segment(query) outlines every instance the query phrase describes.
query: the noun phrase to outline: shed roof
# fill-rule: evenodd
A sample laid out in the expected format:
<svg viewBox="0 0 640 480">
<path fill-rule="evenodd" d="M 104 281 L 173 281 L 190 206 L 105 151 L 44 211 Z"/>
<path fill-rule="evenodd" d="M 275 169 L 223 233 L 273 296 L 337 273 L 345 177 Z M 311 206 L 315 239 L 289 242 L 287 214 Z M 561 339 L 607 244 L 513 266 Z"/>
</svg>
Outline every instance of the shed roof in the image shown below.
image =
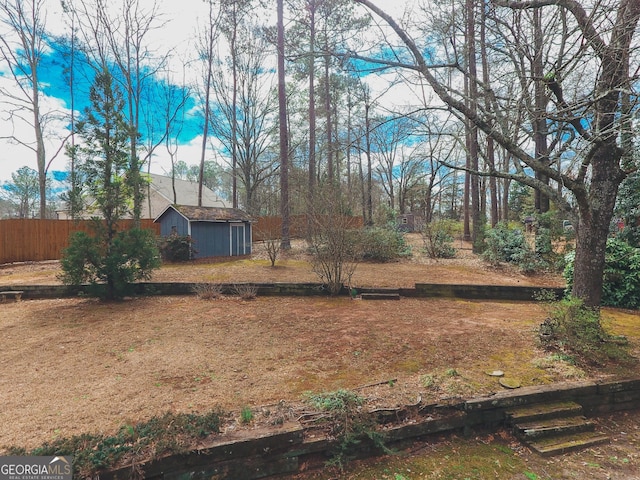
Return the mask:
<svg viewBox="0 0 640 480">
<path fill-rule="evenodd" d="M 252 219 L 247 213 L 239 209 L 215 207 L 202 207 L 182 205 L 170 205 L 156 218 L 156 222 L 170 207 L 182 215 L 189 221 L 220 222 L 226 222 L 239 221 L 250 222 Z"/>
</svg>

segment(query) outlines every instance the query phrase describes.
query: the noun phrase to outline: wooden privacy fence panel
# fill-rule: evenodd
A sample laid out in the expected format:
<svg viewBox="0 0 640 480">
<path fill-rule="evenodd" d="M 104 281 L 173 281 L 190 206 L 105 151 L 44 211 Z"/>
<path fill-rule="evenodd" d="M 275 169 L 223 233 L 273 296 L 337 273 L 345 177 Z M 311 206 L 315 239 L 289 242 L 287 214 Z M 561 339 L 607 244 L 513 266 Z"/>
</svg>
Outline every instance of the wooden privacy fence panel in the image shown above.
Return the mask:
<svg viewBox="0 0 640 480">
<path fill-rule="evenodd" d="M 282 222 L 280 216 L 271 216 L 267 217 L 258 217 L 256 222 L 253 225 L 253 241 L 261 241 L 269 238 L 280 238 Z M 290 217 L 290 238 L 304 238 L 307 232 L 308 222 L 306 215 L 296 215 Z M 353 228 L 362 228 L 364 224 L 362 217 L 358 216 L 347 217 L 346 224 Z"/>
<path fill-rule="evenodd" d="M 72 233 L 78 231 L 92 232 L 92 221 L 88 220 L 79 221 L 65 220 L 27 219 L 6 219 L 0 221 L 0 263 L 52 260 L 61 259 L 62 251 L 69 245 L 69 238 Z M 153 230 L 157 234 L 159 234 L 159 224 L 154 224 L 152 220 L 141 220 L 141 227 Z M 122 220 L 119 227 L 123 229 L 132 227 L 132 220 Z"/>
<path fill-rule="evenodd" d="M 92 232 L 92 220 L 75 221 L 71 220 L 10 219 L 0 220 L 0 264 L 15 262 L 54 260 L 60 259 L 63 251 L 68 245 L 70 235 L 74 232 L 79 231 Z M 261 241 L 269 237 L 274 238 L 279 238 L 281 233 L 281 217 L 259 217 L 253 224 L 253 241 Z M 307 230 L 307 215 L 297 215 L 290 218 L 290 237 L 295 238 L 305 237 Z M 142 228 L 152 229 L 158 236 L 160 233 L 160 224 L 150 219 L 143 219 L 141 223 Z M 360 228 L 364 225 L 362 217 L 348 217 L 348 224 L 353 228 Z M 133 220 L 124 220 L 120 222 L 120 228 L 130 228 Z"/>
</svg>

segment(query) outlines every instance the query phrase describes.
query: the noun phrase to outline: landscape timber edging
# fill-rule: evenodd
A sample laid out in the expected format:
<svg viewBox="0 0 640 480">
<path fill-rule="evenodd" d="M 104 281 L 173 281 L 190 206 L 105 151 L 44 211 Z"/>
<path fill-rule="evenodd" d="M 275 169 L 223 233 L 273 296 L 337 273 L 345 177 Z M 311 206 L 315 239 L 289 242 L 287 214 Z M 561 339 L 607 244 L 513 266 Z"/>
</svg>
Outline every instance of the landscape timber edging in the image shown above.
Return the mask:
<svg viewBox="0 0 640 480">
<path fill-rule="evenodd" d="M 551 287 L 526 286 L 484 285 L 442 284 L 421 284 L 419 283 L 414 286 L 418 296 L 423 297 L 441 297 L 473 299 L 511 300 L 518 301 L 533 301 L 541 291 L 551 292 L 554 296 L 556 300 L 563 297 L 565 292 L 565 288 Z"/>
<path fill-rule="evenodd" d="M 310 436 L 307 429 L 295 422 L 276 427 L 269 434 L 263 429 L 214 437 L 209 444 L 191 452 L 166 456 L 140 462 L 111 471 L 100 472 L 100 480 L 122 480 L 135 478 L 179 480 L 183 479 L 252 480 L 280 475 L 300 473 L 300 467 L 322 469 L 337 441 L 320 436 Z M 410 411 L 414 414 L 408 418 L 398 411 L 399 422 L 388 424 L 382 429 L 388 447 L 400 446 L 416 441 L 426 441 L 435 435 L 463 431 L 469 434 L 473 428 L 500 428 L 505 425 L 507 409 L 512 406 L 571 400 L 582 405 L 587 415 L 640 408 L 640 377 L 604 382 L 572 382 L 526 387 L 486 395 L 449 405 L 414 405 L 405 407 L 404 415 Z M 363 441 L 354 456 L 361 458 L 381 453 L 369 442 Z"/>
<path fill-rule="evenodd" d="M 564 295 L 564 288 L 551 287 L 492 285 L 420 284 L 416 284 L 414 288 L 377 288 L 353 287 L 358 294 L 372 294 L 418 298 L 455 298 L 489 300 L 534 301 L 538 293 L 542 291 L 550 292 L 557 300 Z M 249 283 L 218 283 L 223 294 L 233 294 L 237 285 L 255 285 L 258 296 L 327 296 L 331 294 L 322 283 L 295 283 L 291 282 L 273 283 Z M 63 285 L 0 285 L 0 290 L 6 291 L 21 290 L 23 299 L 66 298 L 81 296 L 89 296 L 90 285 L 71 286 Z M 193 295 L 197 287 L 207 283 L 199 282 L 142 282 L 131 284 L 131 295 Z M 340 293 L 341 297 L 351 295 L 351 289 L 343 287 Z"/>
</svg>

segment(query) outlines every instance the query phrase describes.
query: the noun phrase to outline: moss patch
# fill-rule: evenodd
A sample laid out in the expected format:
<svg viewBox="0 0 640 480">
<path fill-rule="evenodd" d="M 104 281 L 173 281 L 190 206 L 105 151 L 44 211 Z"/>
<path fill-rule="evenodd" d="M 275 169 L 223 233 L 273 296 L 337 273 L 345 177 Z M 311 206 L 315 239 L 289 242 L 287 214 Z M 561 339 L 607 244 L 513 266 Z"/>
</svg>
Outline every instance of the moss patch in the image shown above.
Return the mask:
<svg viewBox="0 0 640 480">
<path fill-rule="evenodd" d="M 373 462 L 355 462 L 349 466 L 336 477 L 336 471 L 325 470 L 316 476 L 306 477 L 312 479 L 342 478 L 352 480 L 378 479 L 383 480 L 443 479 L 448 480 L 460 479 L 481 480 L 491 479 L 510 480 L 517 478 L 546 479 L 550 478 L 541 472 L 532 471 L 522 458 L 515 453 L 506 439 L 492 435 L 470 441 L 455 437 L 427 446 L 418 455 L 408 457 L 402 454 L 388 456 Z"/>
</svg>

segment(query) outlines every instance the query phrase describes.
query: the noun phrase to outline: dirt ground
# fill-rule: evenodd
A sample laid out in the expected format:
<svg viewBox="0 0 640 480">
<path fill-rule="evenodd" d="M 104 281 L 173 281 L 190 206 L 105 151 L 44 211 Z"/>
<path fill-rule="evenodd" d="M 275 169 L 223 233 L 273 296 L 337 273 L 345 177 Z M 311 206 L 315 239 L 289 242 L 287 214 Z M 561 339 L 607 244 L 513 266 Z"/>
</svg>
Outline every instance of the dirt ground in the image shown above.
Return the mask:
<svg viewBox="0 0 640 480">
<path fill-rule="evenodd" d="M 167 412 L 205 412 L 220 406 L 238 416 L 241 408 L 251 407 L 258 425 L 276 405 L 292 414 L 304 406 L 305 392 L 329 392 L 339 388 L 358 389 L 371 409 L 473 396 L 503 388 L 485 372 L 499 369 L 525 386 L 581 378 L 603 378 L 630 374 L 615 367 L 587 370 L 553 357 L 538 347 L 535 330 L 546 314 L 540 304 L 404 298 L 399 301 L 366 301 L 343 298 L 257 298 L 248 302 L 232 296 L 207 301 L 191 295 L 156 298 L 137 298 L 107 304 L 90 299 L 25 300 L 0 305 L 0 370 L 0 450 L 11 445 L 32 448 L 52 439 L 83 433 L 113 433 L 124 424 L 131 424 Z M 460 243 L 456 259 L 434 261 L 419 254 L 419 237 L 413 236 L 414 257 L 390 264 L 359 264 L 352 283 L 357 286 L 411 287 L 416 283 L 455 283 L 560 286 L 563 280 L 555 275 L 526 276 L 512 270 L 487 266 Z M 257 282 L 318 281 L 299 242 L 272 268 L 262 252 L 256 251 L 252 258 L 221 263 L 163 266 L 151 280 L 155 281 Z M 58 262 L 1 266 L 0 285 L 57 284 Z M 615 333 L 627 335 L 638 350 L 638 312 L 609 311 L 610 325 Z M 638 435 L 634 436 L 635 447 L 618 466 L 629 475 L 638 471 Z M 638 415 L 623 424 L 613 430 L 638 430 Z M 601 447 L 604 456 L 619 456 L 623 453 Z M 574 454 L 576 464 L 570 470 L 580 471 L 580 457 Z M 233 420 L 225 428 L 240 428 Z M 640 478 L 594 476 L 590 478 Z"/>
</svg>

